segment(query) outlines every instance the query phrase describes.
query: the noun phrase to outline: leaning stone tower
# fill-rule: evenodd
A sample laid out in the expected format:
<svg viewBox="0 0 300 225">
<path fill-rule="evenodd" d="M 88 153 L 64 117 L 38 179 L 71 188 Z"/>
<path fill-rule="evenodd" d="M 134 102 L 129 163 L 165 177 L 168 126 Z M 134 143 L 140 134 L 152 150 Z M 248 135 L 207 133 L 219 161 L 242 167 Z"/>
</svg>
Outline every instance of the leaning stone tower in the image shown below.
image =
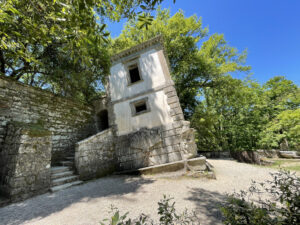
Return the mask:
<svg viewBox="0 0 300 225">
<path fill-rule="evenodd" d="M 115 138 L 115 153 L 120 170 L 134 169 L 154 165 L 177 161 L 196 156 L 196 147 L 194 139 L 194 130 L 189 127 L 189 122 L 184 120 L 183 114 L 170 72 L 168 60 L 163 45 L 161 35 L 148 41 L 121 52 L 112 57 L 112 66 L 111 66 L 107 92 L 109 101 L 108 103 L 109 119 Z"/>
</svg>

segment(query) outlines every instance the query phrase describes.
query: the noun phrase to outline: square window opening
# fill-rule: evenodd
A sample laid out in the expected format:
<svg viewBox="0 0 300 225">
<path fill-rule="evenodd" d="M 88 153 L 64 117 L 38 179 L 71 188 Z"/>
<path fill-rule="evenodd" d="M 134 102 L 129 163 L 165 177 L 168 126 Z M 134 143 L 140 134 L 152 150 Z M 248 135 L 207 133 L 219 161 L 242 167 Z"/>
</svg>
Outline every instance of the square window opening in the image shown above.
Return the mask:
<svg viewBox="0 0 300 225">
<path fill-rule="evenodd" d="M 146 102 L 142 102 L 144 103 L 141 103 L 137 105 L 135 105 L 135 109 L 136 113 L 139 113 L 147 111 L 147 107 Z"/>
<path fill-rule="evenodd" d="M 144 97 L 146 98 L 141 99 L 131 102 L 130 101 L 130 106 L 132 114 L 132 116 L 136 116 L 144 113 L 150 112 L 150 107 L 148 101 L 148 97 Z"/>
<path fill-rule="evenodd" d="M 141 79 L 139 72 L 138 66 L 136 65 L 134 65 L 129 68 L 130 82 L 133 83 L 140 81 Z"/>
</svg>

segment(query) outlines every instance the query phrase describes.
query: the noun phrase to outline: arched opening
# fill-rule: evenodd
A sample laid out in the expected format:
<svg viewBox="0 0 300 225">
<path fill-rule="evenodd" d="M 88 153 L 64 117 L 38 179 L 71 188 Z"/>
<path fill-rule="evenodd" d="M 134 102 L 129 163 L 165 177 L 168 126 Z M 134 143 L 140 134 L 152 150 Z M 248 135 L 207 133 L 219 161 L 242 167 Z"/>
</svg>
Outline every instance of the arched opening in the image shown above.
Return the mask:
<svg viewBox="0 0 300 225">
<path fill-rule="evenodd" d="M 102 131 L 108 129 L 109 127 L 108 116 L 108 112 L 107 110 L 104 110 L 100 111 L 97 115 L 97 123 L 98 131 Z"/>
</svg>

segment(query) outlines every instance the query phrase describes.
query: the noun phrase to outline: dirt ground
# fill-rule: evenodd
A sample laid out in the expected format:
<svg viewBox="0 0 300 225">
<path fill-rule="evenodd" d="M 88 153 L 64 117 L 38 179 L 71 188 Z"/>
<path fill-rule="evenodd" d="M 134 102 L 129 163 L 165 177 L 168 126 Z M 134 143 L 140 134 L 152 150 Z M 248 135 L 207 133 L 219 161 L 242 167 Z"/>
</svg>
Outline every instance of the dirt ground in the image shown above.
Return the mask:
<svg viewBox="0 0 300 225">
<path fill-rule="evenodd" d="M 232 160 L 208 160 L 214 166 L 217 180 L 212 180 L 181 177 L 182 178 L 161 178 L 150 176 L 139 177 L 137 176 L 111 176 L 87 182 L 82 185 L 73 187 L 56 193 L 47 193 L 27 200 L 22 202 L 9 205 L 0 209 L 0 224 L 7 224 L 62 225 L 66 224 L 79 225 L 88 225 L 99 224 L 104 219 L 109 217 L 110 213 L 110 206 L 113 205 L 119 209 L 121 213 L 130 212 L 128 217 L 136 217 L 142 213 L 149 215 L 154 219 L 157 219 L 157 203 L 165 194 L 173 197 L 176 203 L 175 207 L 179 213 L 186 208 L 189 210 L 194 210 L 201 219 L 201 224 L 221 224 L 221 215 L 219 207 L 226 197 L 226 193 L 232 193 L 239 190 L 248 188 L 252 180 L 263 181 L 270 178 L 270 172 L 275 170 L 271 168 L 264 168 L 247 164 L 236 162 Z"/>
</svg>

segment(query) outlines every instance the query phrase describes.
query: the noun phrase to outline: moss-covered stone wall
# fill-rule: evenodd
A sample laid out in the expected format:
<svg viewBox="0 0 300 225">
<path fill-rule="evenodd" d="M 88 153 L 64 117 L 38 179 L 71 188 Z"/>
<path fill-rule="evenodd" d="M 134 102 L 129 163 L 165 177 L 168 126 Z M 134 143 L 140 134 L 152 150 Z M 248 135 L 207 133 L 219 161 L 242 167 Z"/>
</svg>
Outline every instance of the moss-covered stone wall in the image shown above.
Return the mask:
<svg viewBox="0 0 300 225">
<path fill-rule="evenodd" d="M 52 163 L 56 163 L 65 154 L 69 151 L 74 151 L 75 143 L 95 133 L 95 125 L 93 121 L 93 108 L 70 99 L 57 96 L 47 91 L 25 85 L 19 82 L 14 81 L 8 78 L 0 76 L 0 150 L 1 152 L 7 131 L 7 127 L 10 122 L 15 122 L 36 124 L 40 127 L 51 132 L 52 134 Z"/>
</svg>

